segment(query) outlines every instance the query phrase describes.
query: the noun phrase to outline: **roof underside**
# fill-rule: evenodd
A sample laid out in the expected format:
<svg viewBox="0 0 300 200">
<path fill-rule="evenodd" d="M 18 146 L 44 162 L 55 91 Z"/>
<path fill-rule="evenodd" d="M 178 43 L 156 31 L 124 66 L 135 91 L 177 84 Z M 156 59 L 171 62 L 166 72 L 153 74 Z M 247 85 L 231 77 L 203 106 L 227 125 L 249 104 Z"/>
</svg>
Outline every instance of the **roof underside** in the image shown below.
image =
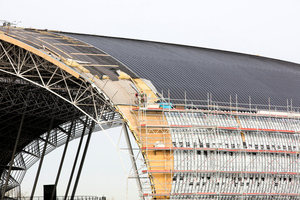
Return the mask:
<svg viewBox="0 0 300 200">
<path fill-rule="evenodd" d="M 229 52 L 192 47 L 152 42 L 125 39 L 66 33 L 61 34 L 69 36 L 90 44 L 104 51 L 124 64 L 138 75 L 139 77 L 151 80 L 155 87 L 166 94 L 169 88 L 171 97 L 177 99 L 184 98 L 185 90 L 188 99 L 201 100 L 207 99 L 207 94 L 211 92 L 213 100 L 224 102 L 230 102 L 230 94 L 234 100 L 237 94 L 239 103 L 249 103 L 249 96 L 252 104 L 269 104 L 269 99 L 272 105 L 287 106 L 287 99 L 292 100 L 294 106 L 300 107 L 299 97 L 300 89 L 300 65 L 293 63 L 261 57 Z"/>
<path fill-rule="evenodd" d="M 118 78 L 117 71 L 122 71 L 132 76 L 136 75 L 108 55 L 89 45 L 44 31 L 11 28 L 9 32 L 6 27 L 0 27 L 0 194 L 2 197 L 2 191 L 7 191 L 18 186 L 25 174 L 27 169 L 42 157 L 42 152 L 48 153 L 66 142 L 68 138 L 72 140 L 94 130 L 94 123 L 92 117 L 96 118 L 103 129 L 119 126 L 122 122 L 119 115 L 115 111 L 110 102 L 104 94 L 98 90 L 91 78 L 100 77 L 105 75 L 111 79 L 114 84 Z M 94 76 L 82 77 L 83 71 L 91 71 Z M 77 63 L 77 67 L 66 66 Z M 76 61 L 80 62 L 84 67 L 80 66 Z M 80 78 L 78 73 L 82 73 Z"/>
</svg>

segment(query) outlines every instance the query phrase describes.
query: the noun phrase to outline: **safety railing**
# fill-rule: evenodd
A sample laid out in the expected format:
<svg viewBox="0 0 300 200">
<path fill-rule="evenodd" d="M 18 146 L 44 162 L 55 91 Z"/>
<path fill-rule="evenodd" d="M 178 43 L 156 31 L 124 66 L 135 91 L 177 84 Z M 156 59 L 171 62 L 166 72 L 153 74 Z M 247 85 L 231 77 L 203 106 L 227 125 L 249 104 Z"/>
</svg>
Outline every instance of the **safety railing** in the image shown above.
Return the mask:
<svg viewBox="0 0 300 200">
<path fill-rule="evenodd" d="M 148 169 L 143 171 L 156 177 L 163 176 L 172 178 L 171 193 L 159 186 L 157 191 L 144 194 L 151 197 L 170 196 L 177 198 L 196 198 L 209 195 L 246 195 L 251 196 L 256 195 L 267 196 L 274 193 L 285 196 L 295 196 L 300 185 L 298 176 L 300 171 L 299 161 L 300 141 L 300 118 L 299 110 L 289 105 L 285 108 L 268 105 L 250 105 L 209 101 L 166 100 L 146 105 L 141 108 L 132 106 L 132 110 L 136 115 L 140 123 L 141 139 L 143 143 L 142 150 L 149 156 L 147 161 Z M 152 182 L 156 185 L 162 185 L 166 188 L 170 188 L 170 185 L 165 185 L 164 179 L 160 177 L 160 181 Z"/>
<path fill-rule="evenodd" d="M 90 196 L 74 196 L 73 200 L 106 200 L 106 197 Z M 71 200 L 71 196 L 69 196 L 66 198 L 63 196 L 58 196 L 57 195 L 56 200 Z M 35 196 L 31 199 L 34 200 L 44 200 L 44 196 Z M 16 200 L 29 200 L 32 198 L 30 197 L 20 197 L 16 198 Z"/>
</svg>

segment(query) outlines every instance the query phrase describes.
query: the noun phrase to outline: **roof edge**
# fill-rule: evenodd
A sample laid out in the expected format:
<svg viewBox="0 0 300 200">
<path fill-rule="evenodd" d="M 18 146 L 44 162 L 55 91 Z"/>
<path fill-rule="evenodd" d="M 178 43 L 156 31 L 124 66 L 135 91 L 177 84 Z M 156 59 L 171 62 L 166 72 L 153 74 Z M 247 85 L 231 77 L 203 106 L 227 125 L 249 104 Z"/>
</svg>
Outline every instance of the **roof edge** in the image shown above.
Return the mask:
<svg viewBox="0 0 300 200">
<path fill-rule="evenodd" d="M 151 43 L 164 44 L 177 46 L 193 48 L 197 49 L 201 49 L 209 51 L 214 51 L 231 54 L 235 54 L 243 56 L 249 56 L 255 58 L 263 59 L 267 60 L 271 60 L 273 61 L 287 63 L 297 65 L 300 67 L 300 63 L 278 59 L 276 58 L 272 58 L 264 56 L 257 55 L 244 53 L 226 50 L 217 49 L 204 47 L 195 46 L 183 44 L 175 43 L 164 42 L 158 41 L 149 40 L 137 39 L 121 37 L 108 36 L 102 35 L 93 34 L 83 33 L 78 33 L 65 31 L 61 31 L 44 29 L 35 29 L 35 30 L 52 32 L 59 33 L 73 34 L 87 36 L 101 37 L 108 38 L 117 39 L 121 39 L 135 41 L 147 42 Z"/>
</svg>

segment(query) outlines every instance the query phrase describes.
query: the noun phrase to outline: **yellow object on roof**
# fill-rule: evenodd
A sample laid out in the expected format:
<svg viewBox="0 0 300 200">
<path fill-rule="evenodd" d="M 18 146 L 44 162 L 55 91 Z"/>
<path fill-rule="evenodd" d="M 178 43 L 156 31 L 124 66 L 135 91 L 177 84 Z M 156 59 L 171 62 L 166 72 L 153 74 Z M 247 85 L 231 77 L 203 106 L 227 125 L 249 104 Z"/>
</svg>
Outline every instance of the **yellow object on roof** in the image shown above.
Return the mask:
<svg viewBox="0 0 300 200">
<path fill-rule="evenodd" d="M 79 65 L 76 61 L 67 59 L 63 59 L 63 62 L 69 66 L 74 67 L 80 67 L 80 63 Z"/>
<path fill-rule="evenodd" d="M 125 79 L 130 80 L 131 78 L 129 75 L 122 71 L 117 72 L 119 73 L 119 77 L 117 78 L 121 79 Z"/>
<path fill-rule="evenodd" d="M 147 84 L 143 83 L 145 82 L 139 78 L 137 78 L 133 79 L 134 82 L 137 87 L 141 93 L 142 90 L 143 92 L 147 94 L 149 101 L 149 103 L 153 103 L 158 100 L 157 96 L 156 95 Z"/>
<path fill-rule="evenodd" d="M 86 73 L 90 73 L 90 71 L 82 66 L 83 65 L 78 64 L 76 61 L 68 59 L 62 59 L 65 64 L 71 67 L 75 67 L 79 69 L 83 72 Z"/>
</svg>

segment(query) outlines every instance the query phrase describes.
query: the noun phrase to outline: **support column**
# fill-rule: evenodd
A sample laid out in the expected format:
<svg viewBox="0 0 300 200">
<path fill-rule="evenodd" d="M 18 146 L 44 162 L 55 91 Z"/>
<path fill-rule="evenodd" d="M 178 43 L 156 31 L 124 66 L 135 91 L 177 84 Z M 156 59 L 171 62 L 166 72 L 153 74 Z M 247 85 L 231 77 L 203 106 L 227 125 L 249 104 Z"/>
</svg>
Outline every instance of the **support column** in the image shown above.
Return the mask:
<svg viewBox="0 0 300 200">
<path fill-rule="evenodd" d="M 25 116 L 25 110 L 22 116 L 19 128 L 17 137 L 16 139 L 14 148 L 10 164 L 8 173 L 6 179 L 5 185 L 2 191 L 2 193 L 1 200 L 3 200 L 9 180 L 12 167 L 14 160 L 15 155 L 17 148 L 21 132 L 22 132 L 22 129 Z"/>
<path fill-rule="evenodd" d="M 133 166 L 134 171 L 136 178 L 137 184 L 139 188 L 140 193 L 142 194 L 142 187 L 138 172 L 138 167 L 137 169 L 136 161 L 132 147 L 130 140 L 129 135 L 126 124 L 124 122 L 122 126 L 122 127 L 124 131 L 127 144 L 127 145 L 129 149 L 130 158 Z M 142 197 L 143 199 L 145 198 L 143 197 Z"/>
<path fill-rule="evenodd" d="M 65 195 L 65 198 L 63 199 L 67 199 L 68 194 L 70 187 L 73 177 L 77 163 L 77 162 L 81 148 L 84 136 L 84 134 L 86 130 L 86 126 L 85 125 L 81 136 L 81 137 L 77 151 L 74 162 L 72 170 L 70 176 L 68 184 Z M 86 117 L 86 119 L 85 123 L 89 122 L 88 121 L 88 117 Z"/>
<path fill-rule="evenodd" d="M 52 192 L 51 199 L 52 200 L 53 200 L 55 192 L 56 192 L 56 188 L 58 183 L 61 172 L 61 171 L 64 161 L 68 146 L 71 134 L 72 129 L 74 124 L 74 123 L 72 120 L 69 131 L 68 132 L 67 138 L 65 146 L 61 160 L 57 175 L 54 187 Z"/>
<path fill-rule="evenodd" d="M 88 136 L 85 146 L 85 147 L 82 157 L 81 162 L 79 167 L 78 172 L 74 186 L 72 193 L 71 200 L 74 200 L 74 198 L 77 188 L 79 180 L 83 166 L 85 159 L 88 148 L 92 133 L 94 131 L 95 123 L 93 120 L 92 123 Z"/>
<path fill-rule="evenodd" d="M 48 142 L 51 130 L 52 130 L 53 123 L 53 119 L 52 117 L 50 124 L 47 134 L 46 139 L 44 146 L 44 147 L 41 157 L 38 169 L 35 180 L 32 191 L 30 198 L 30 200 L 32 200 L 34 195 L 35 191 L 39 176 L 40 172 L 43 162 L 45 154 L 47 147 Z"/>
</svg>

